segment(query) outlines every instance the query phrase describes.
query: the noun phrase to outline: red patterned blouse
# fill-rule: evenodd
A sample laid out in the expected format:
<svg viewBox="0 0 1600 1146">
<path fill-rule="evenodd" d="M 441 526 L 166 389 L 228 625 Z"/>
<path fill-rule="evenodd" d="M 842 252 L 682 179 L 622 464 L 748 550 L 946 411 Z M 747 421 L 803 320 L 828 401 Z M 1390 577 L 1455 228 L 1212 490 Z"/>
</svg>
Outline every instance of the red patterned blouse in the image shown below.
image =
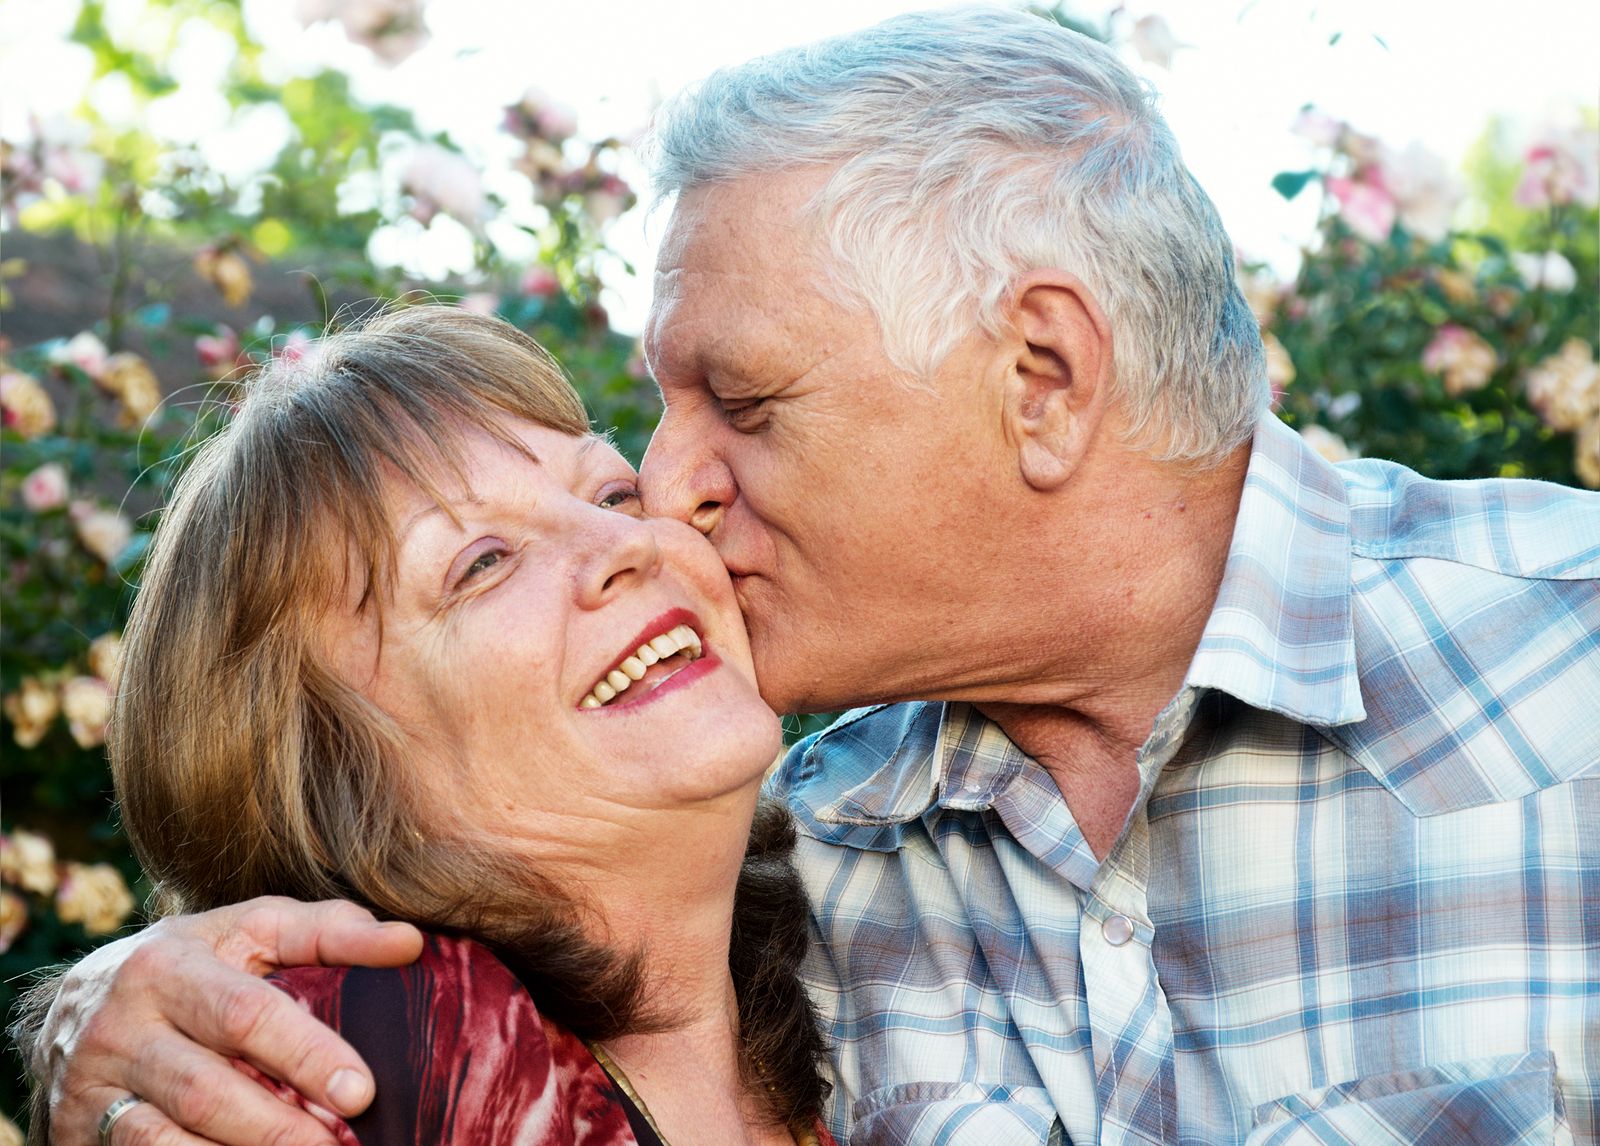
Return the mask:
<svg viewBox="0 0 1600 1146">
<path fill-rule="evenodd" d="M 343 1146 L 662 1146 L 648 1122 L 577 1036 L 539 1015 L 531 996 L 505 964 L 484 947 L 469 940 L 429 934 L 421 958 L 411 966 L 389 969 L 302 967 L 273 974 L 271 980 L 335 1030 L 360 1053 L 376 1077 L 376 1099 L 365 1113 L 346 1121 L 306 1103 L 307 1108 L 328 1126 Z M 300 1101 L 296 1093 L 241 1064 L 240 1068 L 289 1101 Z M 836 1146 L 818 1124 L 820 1146 Z"/>
</svg>

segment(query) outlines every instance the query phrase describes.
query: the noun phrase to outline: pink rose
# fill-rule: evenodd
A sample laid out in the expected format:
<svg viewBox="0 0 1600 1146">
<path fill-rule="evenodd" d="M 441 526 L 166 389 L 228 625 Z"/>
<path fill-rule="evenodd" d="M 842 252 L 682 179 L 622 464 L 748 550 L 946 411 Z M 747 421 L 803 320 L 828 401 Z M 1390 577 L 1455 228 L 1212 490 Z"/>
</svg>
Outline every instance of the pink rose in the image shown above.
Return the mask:
<svg viewBox="0 0 1600 1146">
<path fill-rule="evenodd" d="M 21 489 L 22 500 L 27 508 L 36 513 L 49 511 L 65 506 L 69 496 L 68 476 L 64 467 L 57 463 L 46 463 L 33 471 L 24 478 Z"/>
<path fill-rule="evenodd" d="M 232 328 L 220 323 L 213 334 L 197 336 L 194 346 L 200 364 L 211 378 L 225 378 L 238 364 L 240 351 L 240 340 Z"/>
<path fill-rule="evenodd" d="M 1307 106 L 1299 112 L 1290 130 L 1294 133 L 1306 139 L 1316 146 L 1332 148 L 1337 145 L 1345 126 L 1342 122 L 1311 106 Z"/>
<path fill-rule="evenodd" d="M 1600 201 L 1600 147 L 1591 128 L 1578 127 L 1564 130 L 1554 128 L 1526 152 L 1524 173 L 1515 193 L 1516 202 L 1524 206 L 1538 208 L 1575 203 L 1594 205 Z"/>
<path fill-rule="evenodd" d="M 51 351 L 49 357 L 52 364 L 73 366 L 91 378 L 98 380 L 103 374 L 109 354 L 103 342 L 93 333 L 85 331 L 80 333 Z"/>
<path fill-rule="evenodd" d="M 1394 199 L 1380 183 L 1366 179 L 1354 180 L 1344 177 L 1329 177 L 1326 181 L 1328 190 L 1339 204 L 1339 214 L 1354 234 L 1374 244 L 1385 242 L 1392 231 L 1397 215 L 1397 205 Z"/>
<path fill-rule="evenodd" d="M 426 226 L 441 211 L 469 227 L 478 227 L 485 217 L 488 207 L 479 171 L 465 156 L 436 144 L 423 143 L 414 151 L 402 175 L 402 188 L 412 199 L 411 215 Z"/>
<path fill-rule="evenodd" d="M 283 337 L 281 342 L 274 342 L 273 357 L 291 363 L 300 361 L 310 353 L 315 342 L 303 328 L 296 328 Z"/>
<path fill-rule="evenodd" d="M 489 292 L 473 292 L 462 297 L 457 304 L 458 308 L 467 312 L 484 316 L 492 316 L 497 313 L 499 302 L 498 296 Z"/>
<path fill-rule="evenodd" d="M 562 290 L 559 278 L 552 269 L 543 265 L 535 265 L 528 268 L 521 278 L 520 288 L 525 297 L 550 298 Z"/>
</svg>

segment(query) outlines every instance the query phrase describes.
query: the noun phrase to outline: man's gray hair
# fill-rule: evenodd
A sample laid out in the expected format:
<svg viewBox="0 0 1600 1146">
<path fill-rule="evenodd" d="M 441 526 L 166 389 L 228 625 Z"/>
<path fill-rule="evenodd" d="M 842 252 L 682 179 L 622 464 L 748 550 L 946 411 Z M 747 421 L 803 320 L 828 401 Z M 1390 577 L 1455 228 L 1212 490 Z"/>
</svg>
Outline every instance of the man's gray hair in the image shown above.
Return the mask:
<svg viewBox="0 0 1600 1146">
<path fill-rule="evenodd" d="M 974 324 L 997 335 L 999 315 L 1019 274 L 1054 267 L 1077 275 L 1100 302 L 1113 329 L 1117 393 L 1129 418 L 1131 442 L 1166 459 L 1217 460 L 1248 438 L 1270 395 L 1258 326 L 1235 281 L 1233 249 L 1213 205 L 1186 169 L 1152 93 L 1106 46 L 1035 15 L 986 6 L 903 15 L 864 30 L 723 68 L 661 109 L 647 150 L 657 191 L 668 196 L 706 184 L 818 165 L 835 171 L 808 209 L 825 224 L 836 282 L 876 316 L 888 356 L 896 365 L 927 380 Z"/>
</svg>

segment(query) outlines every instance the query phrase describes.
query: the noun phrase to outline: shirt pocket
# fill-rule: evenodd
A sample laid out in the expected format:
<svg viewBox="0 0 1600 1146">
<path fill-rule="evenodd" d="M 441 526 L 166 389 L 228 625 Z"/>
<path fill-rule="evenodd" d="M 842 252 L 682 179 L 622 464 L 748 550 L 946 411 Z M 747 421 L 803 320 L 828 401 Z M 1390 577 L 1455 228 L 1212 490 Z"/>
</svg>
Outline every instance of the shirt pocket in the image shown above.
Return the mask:
<svg viewBox="0 0 1600 1146">
<path fill-rule="evenodd" d="M 898 1085 L 866 1093 L 853 1104 L 848 1139 L 850 1146 L 904 1146 L 909 1143 L 934 1143 L 973 1146 L 994 1146 L 998 1144 L 1057 1146 L 1065 1140 L 1047 1091 L 1042 1087 L 1001 1086 L 962 1082 L 929 1082 Z"/>
<path fill-rule="evenodd" d="M 1288 1096 L 1256 1107 L 1247 1146 L 1369 1146 L 1373 1144 L 1435 1142 L 1464 1146 L 1567 1144 L 1573 1141 L 1556 1082 L 1554 1056 L 1546 1050 L 1445 1064 L 1369 1077 Z"/>
</svg>

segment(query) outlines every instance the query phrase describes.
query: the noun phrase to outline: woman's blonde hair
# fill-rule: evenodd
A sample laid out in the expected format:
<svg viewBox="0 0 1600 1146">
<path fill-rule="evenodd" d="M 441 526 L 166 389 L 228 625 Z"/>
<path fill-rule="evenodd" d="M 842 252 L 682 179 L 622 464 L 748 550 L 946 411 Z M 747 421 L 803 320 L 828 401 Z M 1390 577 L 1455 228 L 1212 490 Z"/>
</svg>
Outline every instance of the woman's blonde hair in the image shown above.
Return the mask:
<svg viewBox="0 0 1600 1146">
<path fill-rule="evenodd" d="M 584 996 L 615 1014 L 636 983 L 634 962 L 582 941 L 574 905 L 517 862 L 438 828 L 408 782 L 410 749 L 396 721 L 329 669 L 322 654 L 321 620 L 343 601 L 378 610 L 395 557 L 385 491 L 395 472 L 437 497 L 434 474 L 461 470 L 461 440 L 469 426 L 509 440 L 498 420 L 506 414 L 576 436 L 590 429 L 583 404 L 550 355 L 520 331 L 499 320 L 435 304 L 391 310 L 323 339 L 296 361 L 281 357 L 243 384 L 244 394 L 227 426 L 203 444 L 174 490 L 156 535 L 125 635 L 125 663 L 109 738 L 110 758 L 126 830 L 156 890 L 157 912 L 195 911 L 269 893 L 305 899 L 348 898 L 425 926 L 472 933 L 510 951 L 574 966 L 572 981 L 558 983 L 561 995 L 577 994 L 576 1026 L 594 1027 Z"/>
</svg>

